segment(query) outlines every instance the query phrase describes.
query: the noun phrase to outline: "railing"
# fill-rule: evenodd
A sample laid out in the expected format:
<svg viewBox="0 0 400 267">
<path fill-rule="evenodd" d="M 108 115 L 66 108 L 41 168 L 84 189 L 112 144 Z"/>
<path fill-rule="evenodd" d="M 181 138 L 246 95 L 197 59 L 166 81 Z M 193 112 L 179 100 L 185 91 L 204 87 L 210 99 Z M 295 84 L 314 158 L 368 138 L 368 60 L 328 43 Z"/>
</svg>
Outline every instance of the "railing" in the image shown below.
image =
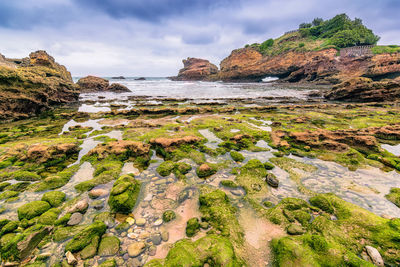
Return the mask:
<svg viewBox="0 0 400 267">
<path fill-rule="evenodd" d="M 343 57 L 357 57 L 361 56 L 372 55 L 373 54 L 371 49 L 375 46 L 373 45 L 365 45 L 361 46 L 357 46 L 345 48 L 342 48 L 340 51 L 340 56 Z"/>
</svg>

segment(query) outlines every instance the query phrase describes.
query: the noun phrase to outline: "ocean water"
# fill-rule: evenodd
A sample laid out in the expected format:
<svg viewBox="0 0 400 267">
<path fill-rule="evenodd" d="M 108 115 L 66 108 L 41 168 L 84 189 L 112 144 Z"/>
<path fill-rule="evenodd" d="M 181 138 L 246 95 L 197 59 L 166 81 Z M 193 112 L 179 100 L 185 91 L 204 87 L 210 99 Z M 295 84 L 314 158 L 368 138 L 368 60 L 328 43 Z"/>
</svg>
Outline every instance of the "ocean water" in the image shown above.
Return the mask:
<svg viewBox="0 0 400 267">
<path fill-rule="evenodd" d="M 264 80 L 269 82 L 253 83 L 235 83 L 213 82 L 191 81 L 174 81 L 164 78 L 149 78 L 139 81 L 134 79 L 137 77 L 128 77 L 125 79 L 109 79 L 111 83 L 117 82 L 126 86 L 132 91 L 127 93 L 117 93 L 105 92 L 81 94 L 81 101 L 90 100 L 95 100 L 99 97 L 106 100 L 116 100 L 125 101 L 134 97 L 143 97 L 149 100 L 163 98 L 189 99 L 194 100 L 203 100 L 207 101 L 237 99 L 264 99 L 270 101 L 276 101 L 287 100 L 295 102 L 298 101 L 304 101 L 308 99 L 308 94 L 318 88 L 307 86 L 303 86 L 275 83 L 273 77 Z M 77 77 L 73 80 L 78 81 Z"/>
</svg>

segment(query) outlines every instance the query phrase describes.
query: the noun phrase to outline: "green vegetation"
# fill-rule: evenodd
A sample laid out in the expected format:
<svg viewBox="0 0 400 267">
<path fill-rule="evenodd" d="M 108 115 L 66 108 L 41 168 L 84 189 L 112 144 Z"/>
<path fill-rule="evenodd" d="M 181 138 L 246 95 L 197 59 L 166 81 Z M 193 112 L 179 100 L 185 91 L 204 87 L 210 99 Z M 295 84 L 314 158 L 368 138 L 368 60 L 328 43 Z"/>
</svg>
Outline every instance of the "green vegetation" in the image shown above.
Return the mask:
<svg viewBox="0 0 400 267">
<path fill-rule="evenodd" d="M 127 213 L 131 212 L 135 205 L 138 196 L 140 191 L 140 182 L 134 179 L 133 175 L 124 175 L 119 178 L 115 182 L 111 191 L 108 203 L 112 211 L 122 213 Z"/>
<path fill-rule="evenodd" d="M 44 201 L 48 202 L 52 207 L 57 207 L 59 206 L 65 201 L 66 195 L 64 192 L 58 191 L 52 191 L 44 193 L 41 200 Z"/>
<path fill-rule="evenodd" d="M 377 43 L 380 38 L 364 25 L 363 26 L 362 20 L 357 18 L 352 20 L 345 14 L 340 14 L 326 21 L 320 18 L 314 19 L 312 23 L 304 23 L 300 24 L 298 31 L 290 32 L 274 40 L 273 39 L 269 39 L 260 44 L 245 45 L 248 47 L 252 47 L 260 51 L 262 54 L 272 56 L 284 53 L 290 51 L 297 51 L 301 52 L 308 51 L 316 51 L 327 48 L 334 48 L 338 49 L 348 47 L 362 45 L 373 45 Z M 374 50 L 376 54 L 383 50 L 381 49 L 383 48 Z M 389 48 L 394 52 L 398 48 Z"/>
<path fill-rule="evenodd" d="M 187 221 L 186 230 L 186 234 L 188 237 L 192 237 L 198 233 L 200 229 L 200 224 L 198 218 L 192 218 Z"/>
<path fill-rule="evenodd" d="M 241 162 L 245 160 L 245 157 L 240 153 L 236 151 L 231 151 L 230 154 L 233 160 L 237 162 Z"/>
<path fill-rule="evenodd" d="M 144 265 L 147 267 L 155 267 L 164 266 L 168 267 L 177 266 L 204 266 L 206 263 L 210 266 L 222 266 L 239 267 L 244 265 L 236 256 L 232 245 L 228 238 L 215 235 L 207 235 L 194 242 L 189 239 L 184 239 L 177 242 L 174 245 L 170 250 L 165 260 L 153 260 Z"/>
<path fill-rule="evenodd" d="M 275 256 L 275 265 L 280 266 L 300 266 L 304 265 L 323 266 L 372 266 L 371 264 L 358 257 L 366 245 L 377 247 L 387 263 L 397 265 L 399 264 L 400 246 L 398 242 L 400 235 L 398 234 L 400 223 L 398 219 L 390 220 L 384 219 L 357 206 L 344 201 L 332 194 L 320 194 L 310 199 L 312 206 L 303 200 L 292 198 L 284 199 L 276 206 L 265 211 L 268 217 L 272 222 L 287 227 L 288 232 L 296 235 L 276 239 L 271 243 Z M 337 220 L 332 220 L 331 215 L 336 216 Z M 312 221 L 311 214 L 315 217 Z M 362 238 L 363 243 L 359 242 Z"/>
<path fill-rule="evenodd" d="M 391 188 L 390 193 L 384 196 L 386 197 L 386 198 L 400 208 L 400 188 Z"/>
<path fill-rule="evenodd" d="M 400 51 L 400 46 L 396 45 L 392 45 L 384 46 L 379 45 L 372 48 L 373 55 L 374 54 L 379 54 L 390 53 L 388 54 L 399 53 Z"/>
<path fill-rule="evenodd" d="M 184 179 L 186 174 L 193 168 L 188 164 L 184 162 L 176 162 L 176 163 L 172 161 L 164 161 L 157 167 L 157 171 L 160 175 L 164 177 L 169 175 L 173 172 L 177 178 L 180 179 Z"/>
<path fill-rule="evenodd" d="M 50 204 L 48 202 L 42 201 L 33 201 L 26 204 L 25 204 L 18 208 L 18 217 L 20 220 L 27 219 L 29 220 L 33 218 L 42 214 L 51 208 Z"/>
<path fill-rule="evenodd" d="M 107 227 L 103 222 L 99 221 L 95 221 L 94 223 L 88 226 L 76 235 L 75 235 L 73 239 L 66 244 L 65 251 L 69 251 L 73 253 L 81 251 L 91 245 L 92 242 L 95 237 L 99 237 L 100 238 L 105 232 L 107 228 Z M 96 248 L 97 250 L 97 245 Z"/>
<path fill-rule="evenodd" d="M 163 221 L 165 222 L 169 222 L 175 219 L 176 217 L 176 216 L 175 212 L 171 210 L 168 210 L 164 212 L 162 216 Z"/>
</svg>

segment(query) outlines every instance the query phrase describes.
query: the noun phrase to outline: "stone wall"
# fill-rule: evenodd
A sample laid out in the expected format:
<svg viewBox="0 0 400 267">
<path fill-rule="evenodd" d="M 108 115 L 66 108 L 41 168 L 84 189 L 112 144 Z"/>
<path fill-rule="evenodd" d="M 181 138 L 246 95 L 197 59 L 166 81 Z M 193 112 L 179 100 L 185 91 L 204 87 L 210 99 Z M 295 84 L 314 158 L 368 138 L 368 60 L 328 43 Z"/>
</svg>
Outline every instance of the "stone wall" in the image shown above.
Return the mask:
<svg viewBox="0 0 400 267">
<path fill-rule="evenodd" d="M 375 45 L 365 45 L 363 46 L 356 46 L 352 47 L 344 48 L 340 50 L 340 56 L 343 57 L 354 57 L 367 56 L 372 56 L 373 54 L 371 48 L 375 47 L 373 46 Z"/>
</svg>

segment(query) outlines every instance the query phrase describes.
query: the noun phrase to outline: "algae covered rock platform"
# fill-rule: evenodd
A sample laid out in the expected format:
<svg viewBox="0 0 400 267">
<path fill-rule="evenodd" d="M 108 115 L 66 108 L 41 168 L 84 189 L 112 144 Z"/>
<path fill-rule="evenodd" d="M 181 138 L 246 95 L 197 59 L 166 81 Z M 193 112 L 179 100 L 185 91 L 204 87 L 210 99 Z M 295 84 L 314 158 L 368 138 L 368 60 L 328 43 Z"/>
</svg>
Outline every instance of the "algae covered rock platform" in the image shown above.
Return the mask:
<svg viewBox="0 0 400 267">
<path fill-rule="evenodd" d="M 400 211 L 399 207 L 400 167 L 398 148 L 400 141 L 400 108 L 393 104 L 277 104 L 247 105 L 235 100 L 224 103 L 195 104 L 177 100 L 165 99 L 158 106 L 146 105 L 147 99 L 136 100 L 136 106 L 129 109 L 117 107 L 105 112 L 79 112 L 72 106 L 59 107 L 41 116 L 0 124 L 0 256 L 3 265 L 42 266 L 332 266 L 386 266 L 398 266 L 400 262 Z"/>
</svg>

